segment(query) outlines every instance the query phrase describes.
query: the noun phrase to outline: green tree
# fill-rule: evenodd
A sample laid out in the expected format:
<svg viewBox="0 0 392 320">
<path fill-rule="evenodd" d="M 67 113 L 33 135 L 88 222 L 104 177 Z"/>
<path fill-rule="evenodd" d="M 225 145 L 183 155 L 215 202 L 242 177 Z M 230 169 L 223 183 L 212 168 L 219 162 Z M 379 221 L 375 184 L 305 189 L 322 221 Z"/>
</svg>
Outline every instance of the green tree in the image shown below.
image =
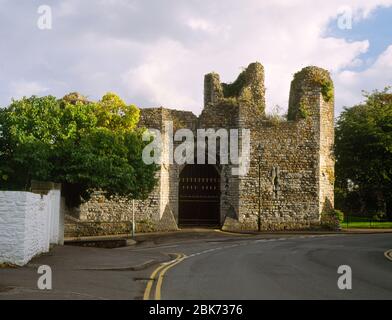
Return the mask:
<svg viewBox="0 0 392 320">
<path fill-rule="evenodd" d="M 101 100 L 94 105 L 94 109 L 97 116 L 98 121 L 97 126 L 107 128 L 113 131 L 125 132 L 134 130 L 136 126 L 139 121 L 140 111 L 136 106 L 132 105 L 128 105 L 114 93 L 109 92 L 103 96 Z"/>
<path fill-rule="evenodd" d="M 60 110 L 56 98 L 52 96 L 48 96 L 40 98 L 33 96 L 30 98 L 24 98 L 20 100 L 14 100 L 8 108 L 2 110 L 0 118 L 3 138 L 2 149 L 1 169 L 2 183 L 12 189 L 27 188 L 31 180 L 34 176 L 38 176 L 43 180 L 48 179 L 52 168 L 48 158 L 51 152 L 55 147 L 56 140 L 61 130 L 59 122 Z"/>
<path fill-rule="evenodd" d="M 108 195 L 120 195 L 132 198 L 145 198 L 155 185 L 156 165 L 146 165 L 142 160 L 142 151 L 147 142 L 142 142 L 142 130 L 135 127 L 139 120 L 139 111 L 134 105 L 126 105 L 119 97 L 112 93 L 106 94 L 98 103 L 91 102 L 77 93 L 72 93 L 59 100 L 51 96 L 38 98 L 34 96 L 13 101 L 9 107 L 0 112 L 0 123 L 2 134 L 0 138 L 0 163 L 1 188 L 28 189 L 32 179 L 62 182 L 68 205 L 77 205 L 82 197 L 86 199 L 94 189 L 101 189 Z"/>
<path fill-rule="evenodd" d="M 336 186 L 337 200 L 341 202 L 341 206 L 350 206 L 349 199 L 357 199 L 359 205 L 357 209 L 370 213 L 384 212 L 392 218 L 392 93 L 387 89 L 364 94 L 366 99 L 364 103 L 344 110 L 337 121 L 335 138 L 336 172 Z"/>
</svg>

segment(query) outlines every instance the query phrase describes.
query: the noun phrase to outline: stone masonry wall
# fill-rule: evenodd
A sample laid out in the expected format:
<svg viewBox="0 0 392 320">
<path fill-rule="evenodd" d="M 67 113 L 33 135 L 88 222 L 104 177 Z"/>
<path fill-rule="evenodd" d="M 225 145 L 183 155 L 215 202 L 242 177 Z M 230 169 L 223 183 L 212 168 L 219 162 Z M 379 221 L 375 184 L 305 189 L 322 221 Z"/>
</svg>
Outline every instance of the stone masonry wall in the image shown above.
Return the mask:
<svg viewBox="0 0 392 320">
<path fill-rule="evenodd" d="M 297 229 L 317 224 L 319 219 L 318 210 L 317 179 L 317 164 L 315 153 L 317 146 L 313 138 L 312 121 L 308 119 L 297 122 L 281 122 L 275 123 L 265 120 L 257 130 L 251 130 L 251 159 L 249 172 L 246 176 L 240 177 L 239 190 L 239 219 L 235 226 L 236 229 L 257 229 L 259 178 L 259 163 L 260 161 L 261 219 L 261 226 L 263 230 Z M 263 145 L 263 151 L 259 162 L 258 143 Z M 226 230 L 231 228 L 226 225 Z"/>
<path fill-rule="evenodd" d="M 333 141 L 333 87 L 328 72 L 316 67 L 307 67 L 295 75 L 291 88 L 289 112 L 289 121 L 269 121 L 256 118 L 251 108 L 240 106 L 240 125 L 251 128 L 252 151 L 251 156 L 251 167 L 248 175 L 240 179 L 239 192 L 240 196 L 239 217 L 237 221 L 229 219 L 223 228 L 230 229 L 257 229 L 258 201 L 258 156 L 257 147 L 260 143 L 264 149 L 261 158 L 261 226 L 263 230 L 301 229 L 319 225 L 321 214 L 330 212 L 333 207 L 333 191 L 334 161 L 332 153 Z"/>
</svg>

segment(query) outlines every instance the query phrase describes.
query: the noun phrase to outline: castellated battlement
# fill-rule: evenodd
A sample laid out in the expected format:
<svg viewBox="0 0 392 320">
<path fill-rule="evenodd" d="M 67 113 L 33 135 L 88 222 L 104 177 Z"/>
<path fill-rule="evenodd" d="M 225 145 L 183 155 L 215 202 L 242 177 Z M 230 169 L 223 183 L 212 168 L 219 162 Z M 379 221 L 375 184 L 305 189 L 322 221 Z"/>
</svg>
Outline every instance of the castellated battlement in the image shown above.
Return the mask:
<svg viewBox="0 0 392 320">
<path fill-rule="evenodd" d="M 199 226 L 212 225 L 228 230 L 257 230 L 259 216 L 262 230 L 280 230 L 316 228 L 322 224 L 322 217 L 333 210 L 334 162 L 333 151 L 334 135 L 334 98 L 333 83 L 327 70 L 312 66 L 304 68 L 295 74 L 291 83 L 287 120 L 269 118 L 265 113 L 264 67 L 256 61 L 242 71 L 236 80 L 229 84 L 221 83 L 218 73 L 208 73 L 204 79 L 204 107 L 199 117 L 190 112 L 160 108 L 141 109 L 140 127 L 163 130 L 164 121 L 173 121 L 174 129 L 185 128 L 195 131 L 202 128 L 250 130 L 250 165 L 248 173 L 244 176 L 232 175 L 233 164 L 196 165 L 162 164 L 157 174 L 158 184 L 147 200 L 136 202 L 137 227 L 138 231 L 155 230 L 170 230 L 187 225 Z M 92 199 L 81 207 L 81 218 L 87 220 L 112 220 L 114 216 L 121 221 L 131 219 L 129 205 L 123 202 Z M 169 152 L 167 142 L 163 141 L 162 152 Z"/>
<path fill-rule="evenodd" d="M 328 71 L 314 66 L 309 66 L 296 73 L 291 83 L 289 100 L 288 115 L 288 120 L 295 120 L 309 116 L 316 115 L 320 116 L 320 106 L 318 102 L 321 93 L 323 100 L 331 106 L 333 107 L 334 93 L 333 83 Z"/>
<path fill-rule="evenodd" d="M 168 120 L 174 122 L 175 127 L 195 129 L 199 127 L 223 127 L 236 126 L 240 127 L 249 126 L 270 126 L 272 122 L 276 126 L 276 121 L 270 121 L 265 112 L 265 101 L 264 68 L 259 62 L 254 62 L 242 71 L 234 82 L 230 83 L 220 82 L 219 74 L 214 72 L 204 75 L 204 107 L 200 116 L 195 116 L 192 112 L 165 108 L 146 108 L 142 109 L 140 124 L 148 127 L 161 128 L 163 121 Z M 333 83 L 327 70 L 313 66 L 309 66 L 296 73 L 291 83 L 287 121 L 299 121 L 309 118 L 320 117 L 320 95 L 324 99 L 323 107 L 333 108 Z M 280 119 L 280 124 L 285 121 Z"/>
<path fill-rule="evenodd" d="M 250 64 L 246 69 L 242 71 L 234 82 L 230 83 L 224 83 L 220 82 L 219 74 L 213 72 L 205 75 L 204 82 L 204 106 L 228 101 L 239 100 L 237 101 L 245 100 L 249 102 L 263 114 L 265 111 L 265 98 L 264 75 L 264 68 L 260 63 L 256 62 Z"/>
</svg>

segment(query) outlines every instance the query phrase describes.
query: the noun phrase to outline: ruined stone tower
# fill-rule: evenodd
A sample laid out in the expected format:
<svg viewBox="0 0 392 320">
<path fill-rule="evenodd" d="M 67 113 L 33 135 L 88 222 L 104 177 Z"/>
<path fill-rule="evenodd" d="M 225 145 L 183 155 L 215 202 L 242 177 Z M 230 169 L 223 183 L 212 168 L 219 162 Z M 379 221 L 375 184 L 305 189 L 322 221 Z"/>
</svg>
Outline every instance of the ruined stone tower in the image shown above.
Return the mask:
<svg viewBox="0 0 392 320">
<path fill-rule="evenodd" d="M 250 130 L 250 148 L 249 171 L 245 176 L 232 174 L 233 164 L 220 164 L 218 153 L 216 163 L 203 165 L 191 164 L 162 164 L 157 174 L 158 184 L 147 200 L 136 202 L 137 226 L 139 231 L 175 229 L 179 226 L 217 226 L 230 230 L 255 230 L 260 222 L 262 230 L 301 229 L 319 225 L 321 215 L 333 209 L 334 160 L 332 150 L 334 139 L 333 117 L 334 111 L 333 83 L 327 71 L 316 67 L 307 67 L 295 74 L 291 85 L 287 120 L 267 118 L 265 111 L 264 67 L 258 62 L 250 64 L 231 84 L 221 83 L 218 73 L 211 73 L 204 76 L 204 108 L 199 118 L 190 112 L 159 108 L 141 109 L 140 126 L 165 130 L 164 121 L 173 121 L 173 132 L 180 128 L 190 128 L 195 134 L 200 128 Z M 97 202 L 93 199 L 81 206 L 80 218 L 86 220 L 112 220 L 125 221 L 131 218 L 131 205 L 118 200 Z M 163 140 L 163 154 L 169 154 L 179 141 L 170 146 L 168 141 Z"/>
</svg>

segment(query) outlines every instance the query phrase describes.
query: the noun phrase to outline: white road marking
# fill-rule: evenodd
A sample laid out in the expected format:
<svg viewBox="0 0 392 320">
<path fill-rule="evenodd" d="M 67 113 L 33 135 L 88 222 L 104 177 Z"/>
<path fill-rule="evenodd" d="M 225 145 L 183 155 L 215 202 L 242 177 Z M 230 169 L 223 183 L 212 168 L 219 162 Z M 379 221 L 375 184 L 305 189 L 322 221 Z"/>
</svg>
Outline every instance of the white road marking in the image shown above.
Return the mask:
<svg viewBox="0 0 392 320">
<path fill-rule="evenodd" d="M 209 249 L 191 254 L 184 258 L 185 259 L 186 259 L 204 254 L 220 250 L 236 247 L 246 245 L 253 243 L 264 243 L 278 241 L 285 241 L 295 239 L 302 239 L 317 238 L 329 236 L 334 236 L 332 235 L 304 235 L 295 237 L 287 238 L 280 238 L 264 239 L 252 240 L 234 244 L 231 245 L 218 247 Z"/>
</svg>

